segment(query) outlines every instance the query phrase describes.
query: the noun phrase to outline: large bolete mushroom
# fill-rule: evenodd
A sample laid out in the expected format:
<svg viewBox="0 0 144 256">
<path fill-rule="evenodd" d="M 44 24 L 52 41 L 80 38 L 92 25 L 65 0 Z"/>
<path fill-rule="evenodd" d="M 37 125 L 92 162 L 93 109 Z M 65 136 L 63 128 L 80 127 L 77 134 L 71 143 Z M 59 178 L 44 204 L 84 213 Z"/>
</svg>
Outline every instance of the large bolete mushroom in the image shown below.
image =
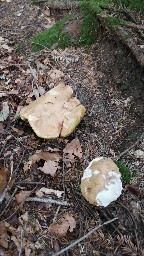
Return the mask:
<svg viewBox="0 0 144 256">
<path fill-rule="evenodd" d="M 103 157 L 98 157 L 91 161 L 89 165 L 84 171 L 83 176 L 81 180 L 81 191 L 86 200 L 95 205 L 107 207 L 112 201 L 114 201 L 121 195 L 122 189 L 121 175 L 118 168 L 114 162 L 109 158 Z"/>
<path fill-rule="evenodd" d="M 22 109 L 20 113 L 21 120 L 28 120 L 29 123 L 34 131 L 38 136 L 42 138 L 51 139 L 56 138 L 60 136 L 65 137 L 72 133 L 75 128 L 80 122 L 85 113 L 86 109 L 85 108 L 76 97 L 72 97 L 73 91 L 71 87 L 67 85 L 65 86 L 62 82 L 54 88 L 49 91 Z"/>
</svg>

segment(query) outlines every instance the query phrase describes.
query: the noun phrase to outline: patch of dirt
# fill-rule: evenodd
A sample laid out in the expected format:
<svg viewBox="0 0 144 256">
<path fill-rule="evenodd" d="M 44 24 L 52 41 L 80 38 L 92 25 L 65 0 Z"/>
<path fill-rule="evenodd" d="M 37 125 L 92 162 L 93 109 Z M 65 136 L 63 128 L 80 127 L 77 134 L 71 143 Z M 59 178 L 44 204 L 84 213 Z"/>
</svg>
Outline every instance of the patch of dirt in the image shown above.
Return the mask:
<svg viewBox="0 0 144 256">
<path fill-rule="evenodd" d="M 66 255 L 115 255 L 142 255 L 144 222 L 143 213 L 143 180 L 144 164 L 143 159 L 136 158 L 134 154 L 136 149 L 144 150 L 144 137 L 120 159 L 130 169 L 132 176 L 131 182 L 132 188 L 123 191 L 122 196 L 115 202 L 106 208 L 96 207 L 91 205 L 83 199 L 80 190 L 80 183 L 83 171 L 91 160 L 98 156 L 108 156 L 114 158 L 134 143 L 143 132 L 144 96 L 144 70 L 140 68 L 130 52 L 110 35 L 104 31 L 100 33 L 95 44 L 89 47 L 75 48 L 66 49 L 65 53 L 79 57 L 78 62 L 71 62 L 55 61 L 52 57 L 50 48 L 37 53 L 31 52 L 27 39 L 29 40 L 33 34 L 42 29 L 44 18 L 40 7 L 31 4 L 27 1 L 14 1 L 10 2 L 1 2 L 2 36 L 8 40 L 7 45 L 14 48 L 18 43 L 23 48 L 19 51 L 1 48 L 1 63 L 3 67 L 1 71 L 1 101 L 7 102 L 10 109 L 9 118 L 0 124 L 1 140 L 0 165 L 12 170 L 14 179 L 12 188 L 6 193 L 6 197 L 1 204 L 1 221 L 7 220 L 2 230 L 7 230 L 8 246 L 0 243 L 0 251 L 2 255 L 53 255 L 74 241 L 80 238 L 94 227 L 114 217 L 118 217 L 118 221 L 103 227 L 97 232 L 69 250 Z M 47 140 L 38 138 L 27 123 L 14 116 L 19 109 L 36 98 L 29 95 L 40 87 L 47 91 L 57 85 L 59 81 L 69 84 L 73 89 L 76 96 L 87 109 L 86 115 L 74 132 L 67 139 Z M 43 159 L 30 165 L 29 158 L 38 150 L 53 152 L 62 152 L 66 145 L 76 137 L 80 140 L 83 152 L 82 158 L 73 163 L 71 167 L 67 167 L 61 160 L 61 167 L 53 177 L 40 171 L 43 165 Z M 60 206 L 53 204 L 26 201 L 20 204 L 17 203 L 15 195 L 23 191 L 30 192 L 32 196 L 43 186 L 55 190 L 64 191 L 63 199 L 73 204 L 69 206 Z M 66 213 L 68 218 L 76 221 L 76 228 L 66 233 L 65 237 L 60 238 L 49 232 L 50 225 L 62 219 Z M 63 72 L 65 76 L 55 81 L 47 74 L 50 69 L 57 69 Z M 140 193 L 135 192 L 137 187 Z"/>
<path fill-rule="evenodd" d="M 80 16 L 79 18 L 76 18 L 67 22 L 68 23 L 64 26 L 62 31 L 64 32 L 68 32 L 72 39 L 78 39 L 78 37 L 80 33 L 80 29 L 79 25 L 81 21 L 81 20 Z"/>
</svg>

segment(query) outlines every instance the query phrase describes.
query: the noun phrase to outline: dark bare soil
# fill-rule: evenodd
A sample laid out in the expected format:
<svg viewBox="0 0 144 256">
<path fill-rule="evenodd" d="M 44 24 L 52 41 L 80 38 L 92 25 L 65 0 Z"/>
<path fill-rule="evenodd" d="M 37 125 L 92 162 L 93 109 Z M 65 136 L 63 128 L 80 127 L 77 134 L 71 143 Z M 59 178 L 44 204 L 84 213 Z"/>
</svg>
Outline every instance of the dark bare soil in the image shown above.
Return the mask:
<svg viewBox="0 0 144 256">
<path fill-rule="evenodd" d="M 130 52 L 116 38 L 104 31 L 100 31 L 95 44 L 89 47 L 67 49 L 68 54 L 80 56 L 78 62 L 70 63 L 55 61 L 51 58 L 51 49 L 46 49 L 38 53 L 32 52 L 29 43 L 32 35 L 43 29 L 43 24 L 48 23 L 48 18 L 46 14 L 46 8 L 33 5 L 28 1 L 21 1 L 15 0 L 11 2 L 0 2 L 1 14 L 1 37 L 9 40 L 8 45 L 15 50 L 9 51 L 1 49 L 1 63 L 6 65 L 1 71 L 1 90 L 8 93 L 0 98 L 1 102 L 7 101 L 10 107 L 10 114 L 8 119 L 0 124 L 1 146 L 0 167 L 11 168 L 13 158 L 14 166 L 13 185 L 1 205 L 1 221 L 5 221 L 15 228 L 15 232 L 8 230 L 8 248 L 0 247 L 0 255 L 53 255 L 98 225 L 115 217 L 119 218 L 114 223 L 104 227 L 62 255 L 118 255 L 142 255 L 144 225 L 143 196 L 144 164 L 143 159 L 137 158 L 133 155 L 136 149 L 144 150 L 144 139 L 142 139 L 120 159 L 130 169 L 132 176 L 131 183 L 132 189 L 128 191 L 124 189 L 122 196 L 115 202 L 106 208 L 92 206 L 83 199 L 80 190 L 80 182 L 83 171 L 91 160 L 98 156 L 106 156 L 114 159 L 137 140 L 143 132 L 144 110 L 144 70 L 139 66 Z M 74 89 L 75 94 L 87 110 L 86 115 L 74 132 L 67 139 L 47 140 L 38 138 L 27 123 L 19 119 L 14 119 L 18 107 L 28 104 L 32 99 L 27 96 L 32 92 L 33 88 L 37 88 L 37 83 L 47 91 L 57 85 L 59 81 L 63 81 Z M 76 137 L 79 139 L 83 150 L 83 157 L 68 168 L 61 163 L 61 168 L 54 177 L 43 174 L 37 169 L 44 164 L 40 161 L 32 165 L 30 169 L 27 165 L 30 156 L 38 150 L 49 151 L 56 148 L 62 151 L 66 144 Z M 42 186 L 65 191 L 64 199 L 74 205 L 68 207 L 51 205 L 43 203 L 25 202 L 19 205 L 14 197 L 22 190 L 33 192 Z M 51 235 L 48 231 L 49 224 L 59 220 L 64 213 L 71 213 L 76 221 L 76 228 L 73 233 L 68 232 L 64 238 L 59 238 Z M 62 79 L 53 81 L 47 74 L 50 69 L 59 69 L 65 74 Z M 36 83 L 33 74 L 30 70 L 29 65 L 34 69 L 38 79 Z M 29 216 L 28 222 L 22 218 L 26 212 Z M 43 68 L 38 66 L 38 62 L 43 64 Z M 17 93 L 9 94 L 14 89 Z M 17 244 L 19 240 L 20 250 Z M 31 182 L 40 182 L 40 184 L 33 183 Z"/>
</svg>

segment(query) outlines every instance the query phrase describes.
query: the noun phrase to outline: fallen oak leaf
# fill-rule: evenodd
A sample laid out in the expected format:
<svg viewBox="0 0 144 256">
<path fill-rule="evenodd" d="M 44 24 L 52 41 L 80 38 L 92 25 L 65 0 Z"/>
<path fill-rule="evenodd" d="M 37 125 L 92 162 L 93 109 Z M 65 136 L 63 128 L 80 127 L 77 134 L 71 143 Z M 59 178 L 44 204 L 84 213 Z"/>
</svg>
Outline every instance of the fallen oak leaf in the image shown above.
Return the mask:
<svg viewBox="0 0 144 256">
<path fill-rule="evenodd" d="M 59 153 L 55 152 L 56 153 L 50 153 L 45 151 L 45 152 L 41 150 L 39 151 L 38 151 L 33 155 L 29 157 L 29 162 L 30 160 L 33 164 L 34 163 L 40 160 L 41 159 L 45 160 L 46 161 L 50 160 L 53 161 L 59 161 L 61 157 Z"/>
<path fill-rule="evenodd" d="M 31 194 L 31 191 L 21 191 L 20 193 L 15 195 L 15 196 L 17 203 L 21 203 L 25 201 L 27 197 Z"/>
<path fill-rule="evenodd" d="M 56 172 L 59 168 L 59 163 L 57 161 L 53 161 L 49 160 L 45 162 L 43 167 L 41 167 L 37 168 L 46 174 L 50 174 L 53 178 Z"/>
<path fill-rule="evenodd" d="M 63 160 L 66 166 L 68 167 L 72 166 L 70 165 L 75 162 L 75 157 L 78 157 L 80 160 L 82 156 L 82 150 L 79 139 L 77 138 L 76 138 L 74 139 L 69 143 L 66 146 L 63 151 Z"/>
<path fill-rule="evenodd" d="M 0 223 L 0 246 L 5 247 L 3 248 L 8 248 L 8 238 L 7 229 L 4 222 L 2 220 Z"/>
<path fill-rule="evenodd" d="M 69 232 L 67 231 L 73 232 L 73 230 L 76 226 L 76 222 L 72 215 L 71 214 L 67 214 L 63 216 L 58 223 L 54 223 L 49 226 L 48 231 L 53 234 L 54 234 L 58 237 L 65 237 L 67 232 Z"/>
<path fill-rule="evenodd" d="M 50 70 L 48 73 L 49 76 L 54 80 L 64 77 L 64 73 L 62 71 L 55 69 L 54 70 Z"/>
</svg>

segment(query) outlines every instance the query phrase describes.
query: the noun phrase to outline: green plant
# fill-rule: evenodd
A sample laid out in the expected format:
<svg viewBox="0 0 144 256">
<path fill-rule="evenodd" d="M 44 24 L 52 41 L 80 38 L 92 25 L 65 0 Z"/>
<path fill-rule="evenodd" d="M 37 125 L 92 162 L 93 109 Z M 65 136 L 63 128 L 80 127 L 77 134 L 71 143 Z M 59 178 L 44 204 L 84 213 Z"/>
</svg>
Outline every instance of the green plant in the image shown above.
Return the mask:
<svg viewBox="0 0 144 256">
<path fill-rule="evenodd" d="M 119 170 L 121 174 L 123 183 L 125 184 L 129 184 L 131 179 L 131 175 L 130 171 L 123 163 L 119 161 L 115 161 L 115 163 L 119 169 Z"/>
<path fill-rule="evenodd" d="M 58 22 L 53 26 L 52 27 L 41 32 L 35 35 L 33 39 L 32 46 L 33 50 L 40 50 L 44 47 L 42 46 L 50 47 L 54 44 L 57 43 L 58 47 L 63 48 L 67 47 L 68 46 L 72 45 L 72 42 L 70 37 L 67 32 L 62 32 L 62 29 L 66 22 L 72 18 L 73 18 L 74 15 L 72 14 L 65 17 Z"/>
<path fill-rule="evenodd" d="M 130 9 L 139 11 L 144 12 L 144 0 L 121 0 L 121 2 L 125 7 Z M 118 5 L 120 5 L 120 1 L 118 0 L 113 0 L 113 4 L 114 3 Z"/>
</svg>

